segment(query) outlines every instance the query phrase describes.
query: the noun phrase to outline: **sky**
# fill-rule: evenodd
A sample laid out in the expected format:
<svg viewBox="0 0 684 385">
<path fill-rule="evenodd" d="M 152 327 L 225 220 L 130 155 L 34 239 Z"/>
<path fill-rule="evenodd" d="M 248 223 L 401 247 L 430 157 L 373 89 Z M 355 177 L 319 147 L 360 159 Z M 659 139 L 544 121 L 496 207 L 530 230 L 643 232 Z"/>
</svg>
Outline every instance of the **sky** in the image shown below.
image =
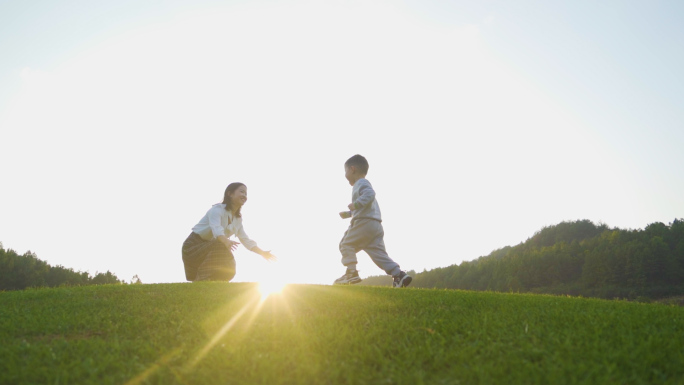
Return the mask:
<svg viewBox="0 0 684 385">
<path fill-rule="evenodd" d="M 270 250 L 280 259 L 273 264 L 242 248 L 236 250 L 237 281 L 283 280 L 295 283 L 329 284 L 344 272 L 337 246 L 349 223 L 337 215 L 351 202 L 351 189 L 344 177 L 344 161 L 354 154 L 363 154 L 371 164 L 368 175 L 382 211 L 387 251 L 406 270 L 422 271 L 469 261 L 525 240 L 545 226 L 582 219 L 631 230 L 684 217 L 684 182 L 680 170 L 684 160 L 684 3 L 680 1 L 359 1 L 54 1 L 0 1 L 0 241 L 5 249 L 33 252 L 48 263 L 91 273 L 110 271 L 128 283 L 135 274 L 145 283 L 184 282 L 181 246 L 191 230 L 232 181 L 247 184 L 249 200 L 242 210 L 245 231 L 265 250 Z M 358 266 L 362 277 L 384 273 L 361 251 Z"/>
</svg>

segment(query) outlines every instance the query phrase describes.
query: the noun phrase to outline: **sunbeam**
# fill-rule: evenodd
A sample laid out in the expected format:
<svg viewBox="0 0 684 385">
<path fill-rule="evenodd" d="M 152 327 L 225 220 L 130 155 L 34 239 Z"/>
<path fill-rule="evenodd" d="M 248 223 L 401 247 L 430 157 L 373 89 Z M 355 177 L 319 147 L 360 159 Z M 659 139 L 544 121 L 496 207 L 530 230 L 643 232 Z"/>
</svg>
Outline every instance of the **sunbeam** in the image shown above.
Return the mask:
<svg viewBox="0 0 684 385">
<path fill-rule="evenodd" d="M 251 307 L 249 306 L 255 304 L 260 305 L 263 301 L 251 301 L 247 303 L 220 329 L 207 344 L 197 355 L 194 359 L 189 366 L 189 368 L 193 368 L 196 364 L 204 358 L 204 357 L 216 344 L 236 323 L 247 311 Z"/>
<path fill-rule="evenodd" d="M 254 296 L 246 302 L 244 306 L 234 315 L 230 319 L 219 331 L 215 333 L 211 340 L 205 345 L 188 366 L 188 369 L 191 369 L 198 364 L 226 333 L 232 329 L 245 315 L 251 308 L 252 312 L 244 323 L 248 329 L 254 319 L 263 307 L 264 304 L 270 296 L 282 294 L 282 291 L 287 284 L 282 281 L 270 279 L 255 285 L 260 295 Z"/>
</svg>

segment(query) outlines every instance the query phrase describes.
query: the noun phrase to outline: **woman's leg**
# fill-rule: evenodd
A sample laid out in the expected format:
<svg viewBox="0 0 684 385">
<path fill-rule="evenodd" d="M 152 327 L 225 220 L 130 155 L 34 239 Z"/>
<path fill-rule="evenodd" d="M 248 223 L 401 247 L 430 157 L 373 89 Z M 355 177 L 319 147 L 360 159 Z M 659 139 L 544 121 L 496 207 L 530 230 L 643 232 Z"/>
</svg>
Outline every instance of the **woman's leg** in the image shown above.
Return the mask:
<svg viewBox="0 0 684 385">
<path fill-rule="evenodd" d="M 221 242 L 217 240 L 212 240 L 212 246 L 207 253 L 206 257 L 197 270 L 197 275 L 194 280 L 197 281 L 214 280 L 225 281 L 229 281 L 233 279 L 236 273 L 236 263 L 232 252 Z"/>
<path fill-rule="evenodd" d="M 197 275 L 197 270 L 206 257 L 211 247 L 211 242 L 203 240 L 198 234 L 192 232 L 183 243 L 182 250 L 182 257 L 187 281 L 194 281 Z"/>
<path fill-rule="evenodd" d="M 229 281 L 235 276 L 236 266 L 234 258 L 231 251 L 221 242 L 215 239 L 207 241 L 203 239 L 193 231 L 183 244 L 182 252 L 186 278 L 188 281 L 211 280 L 222 280 Z"/>
</svg>

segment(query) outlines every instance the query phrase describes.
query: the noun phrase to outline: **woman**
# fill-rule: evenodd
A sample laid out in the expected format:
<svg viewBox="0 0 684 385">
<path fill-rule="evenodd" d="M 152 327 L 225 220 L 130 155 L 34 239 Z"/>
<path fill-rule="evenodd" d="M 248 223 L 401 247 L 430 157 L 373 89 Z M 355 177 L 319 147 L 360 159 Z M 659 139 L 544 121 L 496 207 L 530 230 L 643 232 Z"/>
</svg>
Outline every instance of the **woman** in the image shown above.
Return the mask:
<svg viewBox="0 0 684 385">
<path fill-rule="evenodd" d="M 273 261 L 277 258 L 268 251 L 264 251 L 258 247 L 256 243 L 247 236 L 242 226 L 241 208 L 247 200 L 247 187 L 242 183 L 231 183 L 225 190 L 223 202 L 212 206 L 198 224 L 192 228 L 192 232 L 185 241 L 182 248 L 182 254 L 185 270 L 186 280 L 191 281 L 218 280 L 229 281 L 236 275 L 236 265 L 233 252 L 240 243 L 228 239 L 235 234 L 246 248 L 260 255 L 269 261 Z"/>
</svg>

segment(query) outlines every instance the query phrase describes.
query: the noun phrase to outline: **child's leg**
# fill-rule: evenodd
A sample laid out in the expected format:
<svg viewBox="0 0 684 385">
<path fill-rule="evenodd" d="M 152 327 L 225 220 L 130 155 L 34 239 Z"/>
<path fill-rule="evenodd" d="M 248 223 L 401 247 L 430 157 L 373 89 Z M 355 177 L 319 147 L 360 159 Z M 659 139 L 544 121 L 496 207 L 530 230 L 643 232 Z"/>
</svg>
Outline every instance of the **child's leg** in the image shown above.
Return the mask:
<svg viewBox="0 0 684 385">
<path fill-rule="evenodd" d="M 339 249 L 342 255 L 342 264 L 351 270 L 356 270 L 357 260 L 356 254 L 359 250 L 356 245 L 359 241 L 360 235 L 355 226 L 351 225 L 346 231 L 339 245 Z"/>
<path fill-rule="evenodd" d="M 384 241 L 384 231 L 380 222 L 372 221 L 375 224 L 369 224 L 373 226 L 373 231 L 368 231 L 375 236 L 363 249 L 371 258 L 376 265 L 390 275 L 395 276 L 400 274 L 401 270 L 399 265 L 391 259 L 386 251 Z"/>
</svg>

